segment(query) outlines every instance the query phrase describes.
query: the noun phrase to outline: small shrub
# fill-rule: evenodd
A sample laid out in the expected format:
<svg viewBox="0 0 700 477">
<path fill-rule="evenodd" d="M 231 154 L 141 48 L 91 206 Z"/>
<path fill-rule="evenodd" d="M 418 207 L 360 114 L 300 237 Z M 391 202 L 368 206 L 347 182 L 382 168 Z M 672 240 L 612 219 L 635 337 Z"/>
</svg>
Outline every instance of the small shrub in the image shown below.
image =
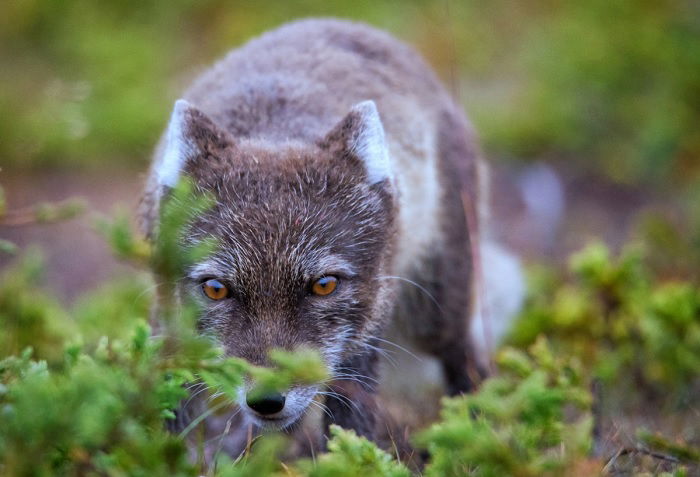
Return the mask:
<svg viewBox="0 0 700 477">
<path fill-rule="evenodd" d="M 628 247 L 616 258 L 611 257 L 609 249 L 597 242 L 571 257 L 569 266 L 570 278 L 562 280 L 541 277 L 533 282 L 539 287 L 533 291 L 525 310 L 511 335 L 510 341 L 517 346 L 524 347 L 535 341 L 538 334 L 547 334 L 558 354 L 576 356 L 587 365 L 590 374 L 609 383 L 631 380 L 652 390 L 663 390 L 665 394 L 676 394 L 692 388 L 700 376 L 700 289 L 688 282 L 655 282 L 638 249 Z"/>
<path fill-rule="evenodd" d="M 526 476 L 565 475 L 567 469 L 586 457 L 591 445 L 591 397 L 583 386 L 580 365 L 576 361 L 555 358 L 544 339 L 540 338 L 530 349 L 530 355 L 511 348 L 502 351 L 498 360 L 501 371 L 499 375 L 484 382 L 478 393 L 444 400 L 440 421 L 418 435 L 417 442 L 429 449 L 432 458 L 425 472 L 425 476 L 498 476 L 509 475 Z M 573 409 L 579 410 L 575 418 L 567 417 Z"/>
</svg>

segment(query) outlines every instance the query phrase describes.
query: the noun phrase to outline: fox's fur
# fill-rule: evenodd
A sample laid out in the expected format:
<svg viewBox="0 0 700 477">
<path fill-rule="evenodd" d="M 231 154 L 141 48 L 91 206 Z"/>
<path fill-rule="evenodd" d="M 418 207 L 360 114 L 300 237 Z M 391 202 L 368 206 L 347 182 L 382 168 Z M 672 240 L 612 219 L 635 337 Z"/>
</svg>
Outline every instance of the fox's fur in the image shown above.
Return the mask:
<svg viewBox="0 0 700 477">
<path fill-rule="evenodd" d="M 219 251 L 187 272 L 180 291 L 192 290 L 204 308 L 199 327 L 217 337 L 226 353 L 265 366 L 269 348 L 309 346 L 319 349 L 334 379 L 329 385 L 334 393 L 325 397 L 326 425 L 334 422 L 373 438 L 377 355 L 388 325 L 421 350 L 436 357 L 442 364 L 449 395 L 471 390 L 484 372 L 485 359 L 478 359 L 470 335 L 474 288 L 474 251 L 478 249 L 480 192 L 477 145 L 466 117 L 418 54 L 387 34 L 360 24 L 334 20 L 308 20 L 286 25 L 249 42 L 203 73 L 177 102 L 169 126 L 158 147 L 144 197 L 142 216 L 147 234 L 154 230 L 160 200 L 183 174 L 190 176 L 198 187 L 215 195 L 215 207 L 195 221 L 190 239 L 196 241 L 213 234 L 220 242 Z M 288 427 L 300 420 L 324 385 L 289 389 L 286 408 L 272 422 L 240 404 L 248 418 L 262 427 Z M 213 276 L 231 287 L 231 299 L 209 303 L 200 294 L 199 283 Z M 306 295 L 311 280 L 325 275 L 339 276 L 338 290 L 324 297 Z"/>
</svg>

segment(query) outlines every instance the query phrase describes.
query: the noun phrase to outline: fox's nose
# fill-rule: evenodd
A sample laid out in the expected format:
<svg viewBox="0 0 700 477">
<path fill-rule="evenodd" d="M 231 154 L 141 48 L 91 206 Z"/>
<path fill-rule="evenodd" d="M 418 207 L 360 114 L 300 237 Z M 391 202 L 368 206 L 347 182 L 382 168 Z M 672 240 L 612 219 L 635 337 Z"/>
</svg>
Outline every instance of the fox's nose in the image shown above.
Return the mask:
<svg viewBox="0 0 700 477">
<path fill-rule="evenodd" d="M 284 408 L 285 402 L 285 396 L 279 393 L 274 393 L 259 395 L 248 393 L 246 397 L 246 404 L 252 409 L 262 415 L 270 415 L 279 412 Z"/>
</svg>

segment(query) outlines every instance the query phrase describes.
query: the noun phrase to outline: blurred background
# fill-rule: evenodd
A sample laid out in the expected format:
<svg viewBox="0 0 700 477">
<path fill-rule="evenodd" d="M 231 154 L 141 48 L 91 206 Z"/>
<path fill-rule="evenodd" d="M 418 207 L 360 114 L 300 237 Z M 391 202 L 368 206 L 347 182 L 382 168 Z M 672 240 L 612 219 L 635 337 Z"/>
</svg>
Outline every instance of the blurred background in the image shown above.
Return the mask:
<svg viewBox="0 0 700 477">
<path fill-rule="evenodd" d="M 700 265 L 700 3 L 694 0 L 555 0 L 509 1 L 421 0 L 357 1 L 301 0 L 270 2 L 227 0 L 113 0 L 6 0 L 0 3 L 0 176 L 9 209 L 76 196 L 84 196 L 95 210 L 108 215 L 117 207 L 134 210 L 154 146 L 168 118 L 172 104 L 193 77 L 233 47 L 286 21 L 309 16 L 335 16 L 363 21 L 390 32 L 416 47 L 427 59 L 471 117 L 493 169 L 494 234 L 530 262 L 558 262 L 592 238 L 601 238 L 615 249 L 630 241 L 643 244 L 656 271 L 664 277 L 697 279 Z M 116 262 L 93 227 L 93 212 L 72 221 L 50 225 L 0 226 L 0 235 L 25 249 L 35 242 L 43 248 L 47 264 L 45 284 L 65 303 L 112 277 L 134 273 Z M 0 267 L 10 262 L 9 255 L 0 256 Z"/>
</svg>

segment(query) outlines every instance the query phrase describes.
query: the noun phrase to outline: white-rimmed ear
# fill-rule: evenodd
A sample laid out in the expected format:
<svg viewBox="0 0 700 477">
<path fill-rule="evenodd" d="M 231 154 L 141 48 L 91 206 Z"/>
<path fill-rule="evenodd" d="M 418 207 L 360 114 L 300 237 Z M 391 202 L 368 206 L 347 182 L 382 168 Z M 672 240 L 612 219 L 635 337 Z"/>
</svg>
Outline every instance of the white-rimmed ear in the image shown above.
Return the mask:
<svg viewBox="0 0 700 477">
<path fill-rule="evenodd" d="M 374 101 L 368 100 L 357 104 L 351 109 L 351 113 L 357 113 L 360 117 L 360 126 L 356 137 L 350 145 L 354 154 L 364 163 L 368 177 L 368 181 L 372 184 L 384 181 L 391 178 L 392 171 L 390 166 L 388 149 L 386 143 L 384 129 L 376 106 Z"/>
<path fill-rule="evenodd" d="M 183 99 L 176 100 L 165 137 L 165 142 L 164 151 L 160 161 L 156 165 L 156 174 L 159 185 L 172 188 L 177 184 L 183 168 L 187 161 L 194 158 L 198 153 L 196 143 L 189 133 L 190 111 L 194 110 L 193 106 Z"/>
<path fill-rule="evenodd" d="M 352 107 L 350 111 L 331 131 L 322 142 L 322 145 L 331 149 L 340 149 L 360 160 L 364 167 L 369 184 L 374 184 L 388 180 L 393 180 L 388 148 L 386 143 L 384 129 L 375 102 L 368 100 L 359 103 Z"/>
</svg>

